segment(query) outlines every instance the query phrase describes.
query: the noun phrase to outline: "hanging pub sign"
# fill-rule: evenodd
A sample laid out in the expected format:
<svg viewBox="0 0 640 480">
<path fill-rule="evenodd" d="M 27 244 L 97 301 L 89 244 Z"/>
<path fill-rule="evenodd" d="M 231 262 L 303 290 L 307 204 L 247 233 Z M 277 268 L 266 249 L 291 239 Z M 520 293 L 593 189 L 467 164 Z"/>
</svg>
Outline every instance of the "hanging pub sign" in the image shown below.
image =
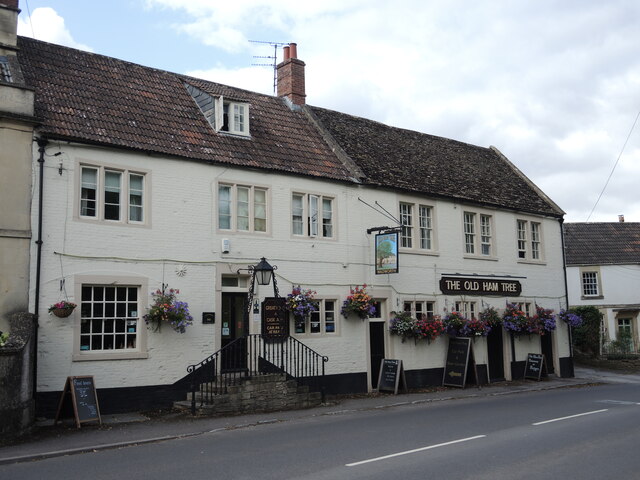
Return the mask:
<svg viewBox="0 0 640 480">
<path fill-rule="evenodd" d="M 398 264 L 398 232 L 392 232 L 390 233 L 380 233 L 375 236 L 375 274 L 381 274 L 398 273 L 399 269 Z"/>
<path fill-rule="evenodd" d="M 463 294 L 467 295 L 500 296 L 520 296 L 522 289 L 521 283 L 517 280 L 471 277 L 473 278 L 457 277 L 449 277 L 445 276 L 440 278 L 440 288 L 442 293 L 452 295 Z"/>
<path fill-rule="evenodd" d="M 283 339 L 289 337 L 289 316 L 286 307 L 286 298 L 282 297 L 266 297 L 262 304 L 262 336 L 266 339 Z"/>
</svg>

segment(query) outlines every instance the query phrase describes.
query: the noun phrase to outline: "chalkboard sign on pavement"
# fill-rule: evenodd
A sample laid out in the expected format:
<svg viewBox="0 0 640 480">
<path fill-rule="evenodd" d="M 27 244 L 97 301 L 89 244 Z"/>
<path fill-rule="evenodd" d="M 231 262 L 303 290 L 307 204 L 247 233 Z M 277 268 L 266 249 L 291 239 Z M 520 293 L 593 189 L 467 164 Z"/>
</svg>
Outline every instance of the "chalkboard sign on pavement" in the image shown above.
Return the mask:
<svg viewBox="0 0 640 480">
<path fill-rule="evenodd" d="M 54 424 L 60 420 L 64 412 L 69 410 L 70 405 L 77 427 L 80 428 L 81 424 L 86 422 L 97 421 L 101 424 L 101 420 L 96 390 L 93 376 L 75 376 L 67 378 L 60 400 Z"/>
<path fill-rule="evenodd" d="M 443 379 L 443 385 L 459 387 L 464 388 L 466 383 L 469 364 L 471 363 L 472 370 L 476 384 L 480 387 L 470 338 L 463 337 L 461 338 L 456 337 L 449 339 L 449 344 L 447 354 Z"/>
<path fill-rule="evenodd" d="M 543 369 L 544 368 L 546 374 L 546 369 L 545 358 L 543 354 L 528 353 L 525 368 L 524 379 L 532 379 L 540 381 Z"/>
<path fill-rule="evenodd" d="M 381 361 L 380 372 L 378 382 L 378 391 L 392 391 L 397 395 L 399 386 L 406 392 L 407 391 L 406 382 L 404 371 L 402 364 L 402 360 L 390 359 L 382 359 Z"/>
</svg>

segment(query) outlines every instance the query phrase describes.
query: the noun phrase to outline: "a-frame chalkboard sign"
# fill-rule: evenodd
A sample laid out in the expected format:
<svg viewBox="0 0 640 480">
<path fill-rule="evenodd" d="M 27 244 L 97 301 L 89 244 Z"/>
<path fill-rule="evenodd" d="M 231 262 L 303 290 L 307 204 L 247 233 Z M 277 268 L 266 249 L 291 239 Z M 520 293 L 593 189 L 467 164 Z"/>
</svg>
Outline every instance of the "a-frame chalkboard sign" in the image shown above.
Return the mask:
<svg viewBox="0 0 640 480">
<path fill-rule="evenodd" d="M 76 425 L 79 429 L 81 424 L 86 422 L 97 421 L 101 424 L 101 418 L 98 404 L 98 400 L 93 376 L 74 376 L 67 378 L 59 403 L 54 423 L 55 424 L 63 418 L 64 413 L 69 411 L 70 406 L 72 409 Z"/>
<path fill-rule="evenodd" d="M 527 358 L 525 365 L 524 379 L 533 379 L 539 381 L 541 380 L 541 376 L 544 368 L 545 375 L 547 374 L 547 370 L 545 358 L 544 354 L 528 353 Z"/>
<path fill-rule="evenodd" d="M 462 337 L 454 337 L 449 339 L 449 344 L 447 354 L 443 379 L 443 385 L 465 388 L 468 372 L 473 373 L 475 383 L 480 388 L 477 371 L 470 338 Z M 471 365 L 471 370 L 468 369 Z"/>
<path fill-rule="evenodd" d="M 391 391 L 395 394 L 398 394 L 398 387 L 402 388 L 407 393 L 406 379 L 402 363 L 402 360 L 390 359 L 382 359 L 381 362 L 378 383 L 378 391 Z"/>
</svg>

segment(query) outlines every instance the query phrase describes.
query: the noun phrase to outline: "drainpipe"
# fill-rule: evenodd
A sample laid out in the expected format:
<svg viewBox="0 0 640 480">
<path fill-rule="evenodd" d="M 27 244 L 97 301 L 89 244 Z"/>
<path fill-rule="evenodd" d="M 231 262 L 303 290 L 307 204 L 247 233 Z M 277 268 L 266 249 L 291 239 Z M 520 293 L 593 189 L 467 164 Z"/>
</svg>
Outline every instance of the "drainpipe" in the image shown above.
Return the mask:
<svg viewBox="0 0 640 480">
<path fill-rule="evenodd" d="M 568 290 L 567 273 L 565 251 L 565 244 L 564 231 L 563 227 L 564 219 L 560 217 L 559 221 L 560 225 L 561 241 L 562 250 L 563 270 L 564 278 L 565 296 L 566 308 L 568 311 L 570 304 L 569 306 Z M 571 361 L 571 368 L 570 377 L 574 377 L 573 368 L 573 356 L 572 337 L 571 326 L 567 324 L 568 332 L 569 346 L 569 350 Z M 562 374 L 561 370 L 559 374 Z"/>
<path fill-rule="evenodd" d="M 38 228 L 36 244 L 37 248 L 36 275 L 34 312 L 36 320 L 34 338 L 34 348 L 35 352 L 33 370 L 33 397 L 35 401 L 37 390 L 38 347 L 39 312 L 40 296 L 41 272 L 42 237 L 43 211 L 43 192 L 44 170 L 44 160 L 45 148 L 48 142 L 45 138 L 38 138 L 37 142 L 39 147 L 39 155 L 38 159 L 39 167 L 39 183 L 38 206 Z"/>
</svg>

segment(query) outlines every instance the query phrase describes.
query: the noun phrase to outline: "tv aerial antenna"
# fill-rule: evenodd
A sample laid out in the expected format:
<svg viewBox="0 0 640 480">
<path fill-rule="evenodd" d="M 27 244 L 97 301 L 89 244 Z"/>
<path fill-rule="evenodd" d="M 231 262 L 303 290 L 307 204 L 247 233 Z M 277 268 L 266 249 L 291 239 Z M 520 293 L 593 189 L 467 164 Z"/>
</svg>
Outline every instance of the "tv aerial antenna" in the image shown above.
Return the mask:
<svg viewBox="0 0 640 480">
<path fill-rule="evenodd" d="M 258 56 L 254 55 L 253 58 L 258 59 L 266 59 L 262 61 L 271 60 L 271 63 L 252 63 L 251 66 L 268 66 L 273 68 L 273 88 L 274 94 L 276 94 L 277 84 L 277 52 L 278 48 L 284 46 L 289 45 L 289 42 L 281 42 L 265 41 L 249 40 L 250 43 L 264 44 L 272 46 L 274 50 L 273 55 L 263 56 Z"/>
</svg>

